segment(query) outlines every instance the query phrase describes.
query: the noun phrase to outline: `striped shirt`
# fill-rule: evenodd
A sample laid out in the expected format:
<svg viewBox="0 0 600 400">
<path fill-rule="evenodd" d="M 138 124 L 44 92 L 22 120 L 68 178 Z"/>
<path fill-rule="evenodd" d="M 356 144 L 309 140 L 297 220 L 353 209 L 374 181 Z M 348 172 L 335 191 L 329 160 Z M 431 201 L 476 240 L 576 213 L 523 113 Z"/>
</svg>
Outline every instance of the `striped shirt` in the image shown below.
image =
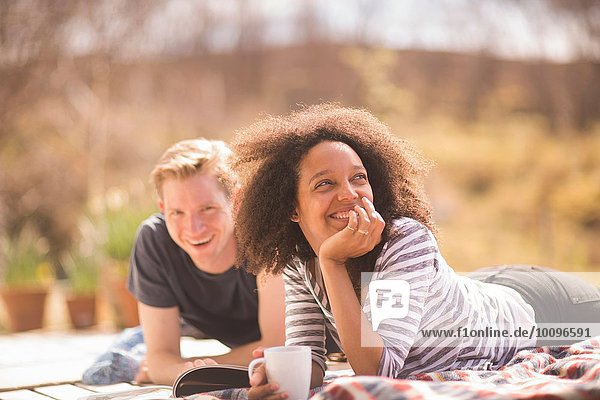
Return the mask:
<svg viewBox="0 0 600 400">
<path fill-rule="evenodd" d="M 473 369 L 501 366 L 507 363 L 519 349 L 535 346 L 535 338 L 502 337 L 498 332 L 507 331 L 511 335 L 520 328 L 529 328 L 535 324 L 534 311 L 517 292 L 504 286 L 476 281 L 456 274 L 440 254 L 435 238 L 425 226 L 413 219 L 403 218 L 394 221 L 396 235 L 386 243 L 377 259 L 373 274 L 363 274 L 363 284 L 378 280 L 401 280 L 408 283 L 408 310 L 401 317 L 384 319 L 376 329 L 384 344 L 377 375 L 392 377 L 405 377 L 418 373 L 468 368 Z M 316 276 L 312 276 L 307 264 L 297 260 L 286 267 L 283 275 L 286 287 L 286 345 L 307 345 L 312 348 L 313 360 L 325 370 L 325 326 L 335 340 L 341 348 L 333 314 L 324 291 L 317 260 Z M 362 310 L 371 322 L 370 297 L 366 295 Z"/>
</svg>

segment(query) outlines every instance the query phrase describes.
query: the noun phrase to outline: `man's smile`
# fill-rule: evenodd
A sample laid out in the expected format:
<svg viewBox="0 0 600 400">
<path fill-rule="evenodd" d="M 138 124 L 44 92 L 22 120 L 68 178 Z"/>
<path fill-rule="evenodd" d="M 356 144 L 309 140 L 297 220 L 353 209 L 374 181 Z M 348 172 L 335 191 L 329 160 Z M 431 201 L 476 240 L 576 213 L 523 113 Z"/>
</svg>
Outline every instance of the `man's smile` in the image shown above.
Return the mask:
<svg viewBox="0 0 600 400">
<path fill-rule="evenodd" d="M 188 243 L 193 246 L 200 246 L 205 245 L 211 241 L 214 237 L 215 236 L 214 234 L 209 237 L 198 240 L 193 241 L 191 240 L 187 240 Z"/>
</svg>

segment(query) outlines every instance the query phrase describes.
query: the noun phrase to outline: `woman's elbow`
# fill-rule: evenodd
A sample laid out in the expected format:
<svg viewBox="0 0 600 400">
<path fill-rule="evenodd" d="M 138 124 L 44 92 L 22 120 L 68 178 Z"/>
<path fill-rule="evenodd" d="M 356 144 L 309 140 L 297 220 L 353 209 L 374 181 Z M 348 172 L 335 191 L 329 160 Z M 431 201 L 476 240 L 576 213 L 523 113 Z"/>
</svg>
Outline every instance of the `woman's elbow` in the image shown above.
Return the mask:
<svg viewBox="0 0 600 400">
<path fill-rule="evenodd" d="M 324 375 L 324 371 L 322 369 L 317 363 L 313 362 L 312 364 L 312 368 L 311 381 L 310 387 L 313 388 L 320 386 L 323 384 Z"/>
</svg>

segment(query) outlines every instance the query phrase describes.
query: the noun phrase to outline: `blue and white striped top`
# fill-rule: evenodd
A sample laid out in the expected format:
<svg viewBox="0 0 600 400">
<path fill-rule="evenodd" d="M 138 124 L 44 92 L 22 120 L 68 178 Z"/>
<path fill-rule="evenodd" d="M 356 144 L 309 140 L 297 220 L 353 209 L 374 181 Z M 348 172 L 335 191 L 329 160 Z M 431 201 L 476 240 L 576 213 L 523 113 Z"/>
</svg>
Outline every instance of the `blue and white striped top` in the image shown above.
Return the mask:
<svg viewBox="0 0 600 400">
<path fill-rule="evenodd" d="M 456 274 L 441 255 L 434 236 L 423 224 L 407 217 L 393 221 L 397 235 L 385 244 L 376 262 L 372 280 L 402 280 L 408 282 L 410 293 L 408 297 L 408 314 L 400 318 L 384 319 L 376 330 L 383 340 L 384 347 L 379 365 L 378 375 L 390 377 L 406 377 L 417 373 L 469 368 L 474 369 L 505 365 L 518 350 L 535 346 L 535 338 L 499 337 L 498 332 L 505 330 L 511 335 L 519 328 L 528 328 L 535 324 L 534 311 L 515 290 L 503 286 L 476 281 Z M 323 284 L 317 263 L 316 276 L 312 276 L 306 263 L 297 260 L 285 268 L 283 275 L 286 287 L 286 345 L 309 345 L 313 351 L 313 358 L 325 371 L 325 325 L 329 329 L 334 339 L 341 346 L 328 300 L 322 288 Z M 363 295 L 363 311 L 371 322 L 371 309 L 369 297 Z M 443 330 L 446 334 L 437 333 L 437 337 L 429 330 Z"/>
</svg>

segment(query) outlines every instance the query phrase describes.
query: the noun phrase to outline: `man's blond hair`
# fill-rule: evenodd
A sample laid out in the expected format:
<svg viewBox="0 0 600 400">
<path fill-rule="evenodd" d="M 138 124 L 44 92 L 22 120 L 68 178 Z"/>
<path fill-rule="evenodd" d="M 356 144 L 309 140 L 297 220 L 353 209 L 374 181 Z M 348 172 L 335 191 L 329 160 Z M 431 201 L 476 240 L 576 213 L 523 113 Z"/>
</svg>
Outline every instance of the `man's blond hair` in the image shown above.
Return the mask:
<svg viewBox="0 0 600 400">
<path fill-rule="evenodd" d="M 217 179 L 229 199 L 238 184 L 238 178 L 230 168 L 229 164 L 232 153 L 229 147 L 223 141 L 200 138 L 199 139 L 185 140 L 176 143 L 165 151 L 151 173 L 150 177 L 158 195 L 162 200 L 162 187 L 165 180 L 170 179 L 181 179 L 188 178 L 197 174 L 213 174 Z"/>
</svg>

